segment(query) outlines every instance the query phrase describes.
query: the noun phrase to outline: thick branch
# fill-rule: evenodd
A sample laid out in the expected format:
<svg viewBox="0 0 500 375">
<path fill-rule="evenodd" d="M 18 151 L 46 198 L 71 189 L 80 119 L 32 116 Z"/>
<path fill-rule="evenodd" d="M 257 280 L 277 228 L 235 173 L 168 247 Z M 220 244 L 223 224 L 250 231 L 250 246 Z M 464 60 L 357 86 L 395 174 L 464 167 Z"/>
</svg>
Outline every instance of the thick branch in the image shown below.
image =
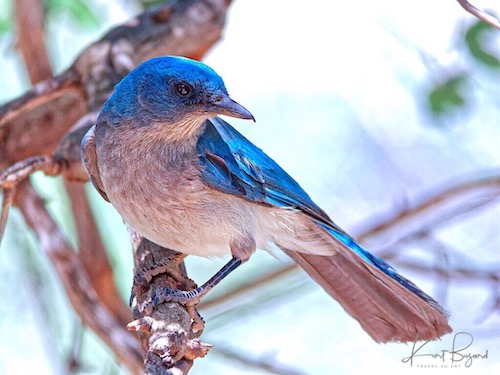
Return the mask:
<svg viewBox="0 0 500 375">
<path fill-rule="evenodd" d="M 206 355 L 211 346 L 200 342 L 199 338 L 203 329 L 203 322 L 194 307 L 184 307 L 176 303 L 160 302 L 153 306 L 157 292 L 165 289 L 176 290 L 191 290 L 197 287 L 187 276 L 182 261 L 185 255 L 166 249 L 133 234 L 136 239 L 134 248 L 135 256 L 133 296 L 135 304 L 134 313 L 136 320 L 127 326 L 130 330 L 139 332 L 145 355 L 145 367 L 144 374 L 174 374 L 179 375 L 186 374 L 193 364 L 193 360 Z"/>
<path fill-rule="evenodd" d="M 36 83 L 45 79 L 52 77 L 52 73 L 47 52 L 45 46 L 44 35 L 44 12 L 40 0 L 18 0 L 14 2 L 14 10 L 16 22 L 17 41 L 16 47 L 20 50 L 26 65 L 31 82 Z"/>
</svg>

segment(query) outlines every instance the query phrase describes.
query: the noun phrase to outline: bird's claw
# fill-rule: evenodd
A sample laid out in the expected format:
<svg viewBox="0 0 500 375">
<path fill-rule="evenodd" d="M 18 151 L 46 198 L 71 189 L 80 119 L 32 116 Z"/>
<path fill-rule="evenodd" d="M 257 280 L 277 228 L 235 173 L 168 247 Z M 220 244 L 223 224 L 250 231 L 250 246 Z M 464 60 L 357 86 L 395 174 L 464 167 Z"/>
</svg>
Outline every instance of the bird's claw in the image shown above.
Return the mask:
<svg viewBox="0 0 500 375">
<path fill-rule="evenodd" d="M 200 288 L 194 289 L 189 291 L 175 290 L 165 288 L 160 291 L 157 291 L 155 296 L 153 297 L 153 301 L 155 304 L 155 308 L 159 303 L 170 302 L 175 302 L 180 304 L 184 306 L 195 306 L 200 300 L 202 296 Z"/>
</svg>

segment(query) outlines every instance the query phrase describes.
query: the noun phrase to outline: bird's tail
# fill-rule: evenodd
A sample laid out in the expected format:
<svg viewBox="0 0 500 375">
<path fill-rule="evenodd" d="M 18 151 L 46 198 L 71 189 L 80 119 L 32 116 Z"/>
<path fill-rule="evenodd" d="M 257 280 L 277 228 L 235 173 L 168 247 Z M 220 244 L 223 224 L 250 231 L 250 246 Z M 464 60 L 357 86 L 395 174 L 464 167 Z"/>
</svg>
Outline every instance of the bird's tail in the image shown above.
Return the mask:
<svg viewBox="0 0 500 375">
<path fill-rule="evenodd" d="M 366 332 L 377 342 L 399 341 L 404 342 L 422 340 L 432 340 L 452 331 L 447 320 L 447 314 L 439 304 L 410 281 L 397 273 L 389 264 L 366 251 L 345 233 L 322 226 L 331 235 L 337 250 L 333 255 L 324 256 L 287 250 L 284 251 L 334 298 L 338 301 L 351 316 L 357 319 Z"/>
</svg>

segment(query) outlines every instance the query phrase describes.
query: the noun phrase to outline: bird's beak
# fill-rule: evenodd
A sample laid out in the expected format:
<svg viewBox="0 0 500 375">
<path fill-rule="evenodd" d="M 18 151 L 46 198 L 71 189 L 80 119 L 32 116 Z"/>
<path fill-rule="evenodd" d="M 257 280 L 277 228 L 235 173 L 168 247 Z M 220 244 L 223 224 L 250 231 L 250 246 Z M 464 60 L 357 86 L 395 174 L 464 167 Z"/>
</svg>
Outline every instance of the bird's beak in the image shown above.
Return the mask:
<svg viewBox="0 0 500 375">
<path fill-rule="evenodd" d="M 211 104 L 214 105 L 217 112 L 219 114 L 225 115 L 237 118 L 253 120 L 255 123 L 255 118 L 248 110 L 238 103 L 230 98 L 228 95 L 218 95 L 212 102 Z"/>
</svg>

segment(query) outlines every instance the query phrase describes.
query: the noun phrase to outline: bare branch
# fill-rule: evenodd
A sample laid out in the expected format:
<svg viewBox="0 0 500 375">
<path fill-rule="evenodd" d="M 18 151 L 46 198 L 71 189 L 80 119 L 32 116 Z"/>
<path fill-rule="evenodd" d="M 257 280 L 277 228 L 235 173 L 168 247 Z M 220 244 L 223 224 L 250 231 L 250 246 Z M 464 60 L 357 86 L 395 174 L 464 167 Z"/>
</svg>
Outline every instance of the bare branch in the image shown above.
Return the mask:
<svg viewBox="0 0 500 375">
<path fill-rule="evenodd" d="M 177 303 L 159 302 L 153 306 L 157 292 L 165 289 L 176 290 L 191 290 L 197 287 L 187 276 L 182 261 L 185 255 L 161 247 L 145 239 L 140 238 L 137 234 L 130 229 L 134 240 L 135 257 L 135 272 L 133 288 L 134 314 L 136 320 L 128 324 L 129 330 L 139 332 L 141 341 L 145 352 L 145 374 L 186 374 L 193 364 L 193 360 L 199 357 L 204 357 L 212 346 L 208 344 L 201 343 L 199 339 L 204 327 L 203 322 L 194 307 L 185 307 Z"/>
<path fill-rule="evenodd" d="M 498 19 L 482 10 L 481 10 L 477 8 L 466 0 L 457 0 L 462 7 L 468 12 L 472 14 L 479 19 L 483 21 L 493 27 L 500 30 L 500 22 Z"/>
<path fill-rule="evenodd" d="M 430 230 L 435 229 L 460 216 L 474 211 L 492 203 L 500 198 L 500 171 L 494 171 L 465 177 L 459 182 L 448 182 L 442 187 L 423 194 L 415 200 L 416 202 L 384 218 L 372 219 L 375 224 L 365 226 L 356 237 L 361 241 L 368 241 L 376 246 L 392 244 L 398 241 L 402 241 Z"/>
<path fill-rule="evenodd" d="M 0 243 L 2 241 L 10 207 L 12 205 L 17 186 L 32 173 L 39 170 L 43 170 L 48 174 L 58 174 L 57 165 L 55 165 L 52 158 L 45 156 L 37 156 L 35 157 L 31 157 L 15 164 L 0 173 L 0 187 L 3 191 L 3 196 L 2 207 L 0 217 Z"/>
<path fill-rule="evenodd" d="M 31 82 L 36 83 L 45 79 L 52 77 L 52 73 L 45 45 L 44 36 L 44 12 L 40 0 L 18 0 L 14 2 L 14 10 L 16 23 L 17 37 L 17 42 L 16 46 L 20 50 L 26 65 Z"/>
<path fill-rule="evenodd" d="M 287 368 L 281 365 L 274 360 L 264 359 L 255 359 L 245 355 L 241 352 L 230 348 L 224 348 L 218 344 L 214 350 L 220 354 L 231 360 L 238 362 L 252 369 L 260 369 L 270 374 L 281 375 L 303 375 L 303 373 L 291 368 Z"/>
<path fill-rule="evenodd" d="M 12 204 L 15 193 L 15 189 L 16 188 L 13 187 L 9 188 L 3 188 L 3 195 L 2 206 L 0 216 L 0 244 L 3 237 L 8 217 L 9 209 Z"/>
</svg>

